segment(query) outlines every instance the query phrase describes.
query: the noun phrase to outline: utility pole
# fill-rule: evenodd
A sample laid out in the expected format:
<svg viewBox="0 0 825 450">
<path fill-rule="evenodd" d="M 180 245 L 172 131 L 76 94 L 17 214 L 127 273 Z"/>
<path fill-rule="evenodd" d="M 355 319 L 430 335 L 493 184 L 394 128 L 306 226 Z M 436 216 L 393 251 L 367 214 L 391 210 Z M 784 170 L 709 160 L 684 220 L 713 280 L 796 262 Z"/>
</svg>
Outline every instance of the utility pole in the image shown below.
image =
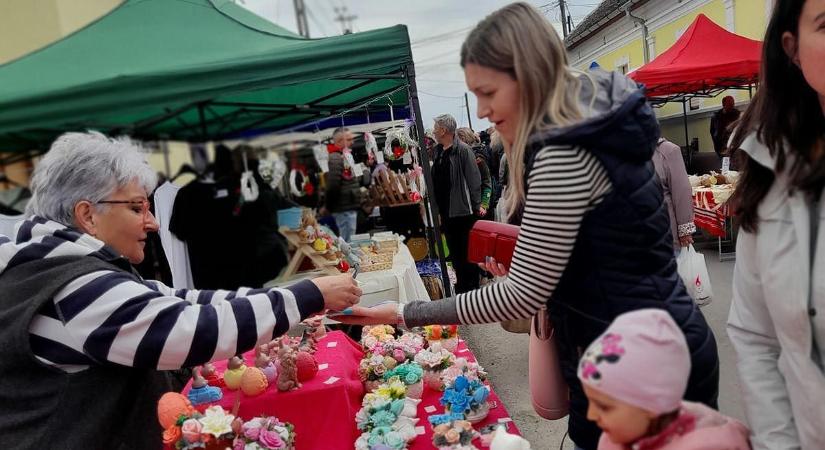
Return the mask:
<svg viewBox="0 0 825 450">
<path fill-rule="evenodd" d="M 566 10 L 565 0 L 559 0 L 560 13 L 562 25 L 563 37 L 566 38 L 569 32 L 568 27 L 567 15 Z"/>
<path fill-rule="evenodd" d="M 465 105 L 468 121 L 469 127 L 471 130 L 473 129 L 469 107 L 468 96 L 468 95 L 465 91 L 464 97 L 465 101 Z"/>
<path fill-rule="evenodd" d="M 353 21 L 359 16 L 352 14 L 348 14 L 348 10 L 346 6 L 342 6 L 341 8 L 335 7 L 334 10 L 336 14 L 335 21 L 340 22 L 342 27 L 342 34 L 351 34 L 353 31 Z"/>
<path fill-rule="evenodd" d="M 294 8 L 295 11 L 298 29 L 298 34 L 303 37 L 308 38 L 310 37 L 306 12 L 306 8 L 303 0 L 293 0 Z"/>
</svg>

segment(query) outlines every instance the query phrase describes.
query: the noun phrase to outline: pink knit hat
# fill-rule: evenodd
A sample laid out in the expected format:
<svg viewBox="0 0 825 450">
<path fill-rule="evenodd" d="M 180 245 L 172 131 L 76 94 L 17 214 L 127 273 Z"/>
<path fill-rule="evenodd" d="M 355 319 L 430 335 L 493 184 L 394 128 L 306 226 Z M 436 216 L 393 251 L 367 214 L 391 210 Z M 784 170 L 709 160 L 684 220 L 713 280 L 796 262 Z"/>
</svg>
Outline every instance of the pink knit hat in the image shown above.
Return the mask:
<svg viewBox="0 0 825 450">
<path fill-rule="evenodd" d="M 603 334 L 588 347 L 579 364 L 578 376 L 582 383 L 618 400 L 656 414 L 663 414 L 675 411 L 679 408 L 686 389 L 691 366 L 690 353 L 683 333 L 667 312 L 659 309 L 642 309 L 619 315 Z"/>
</svg>

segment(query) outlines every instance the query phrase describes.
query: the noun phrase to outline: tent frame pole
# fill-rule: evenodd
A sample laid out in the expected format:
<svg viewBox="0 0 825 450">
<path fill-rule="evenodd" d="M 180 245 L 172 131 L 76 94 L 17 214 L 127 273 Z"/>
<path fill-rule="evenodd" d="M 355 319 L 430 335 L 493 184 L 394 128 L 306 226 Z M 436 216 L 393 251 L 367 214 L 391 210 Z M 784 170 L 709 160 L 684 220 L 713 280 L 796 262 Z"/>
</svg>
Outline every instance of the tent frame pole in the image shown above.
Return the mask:
<svg viewBox="0 0 825 450">
<path fill-rule="evenodd" d="M 426 198 L 424 199 L 425 213 L 430 220 L 431 226 L 427 233 L 431 255 L 432 254 L 438 257 L 440 264 L 442 281 L 445 298 L 452 297 L 452 288 L 447 270 L 446 262 L 443 252 L 443 241 L 441 237 L 439 211 L 435 197 L 434 184 L 432 178 L 430 162 L 425 143 L 425 132 L 422 119 L 415 74 L 414 64 L 412 63 L 406 67 L 405 73 L 408 89 L 410 112 L 414 119 L 416 128 L 416 133 L 419 144 L 419 156 L 422 166 L 422 170 L 427 187 Z"/>
<path fill-rule="evenodd" d="M 683 121 L 685 137 L 685 145 L 688 149 L 690 144 L 689 141 L 688 123 L 687 116 L 687 98 L 686 98 L 682 100 L 683 110 Z"/>
</svg>

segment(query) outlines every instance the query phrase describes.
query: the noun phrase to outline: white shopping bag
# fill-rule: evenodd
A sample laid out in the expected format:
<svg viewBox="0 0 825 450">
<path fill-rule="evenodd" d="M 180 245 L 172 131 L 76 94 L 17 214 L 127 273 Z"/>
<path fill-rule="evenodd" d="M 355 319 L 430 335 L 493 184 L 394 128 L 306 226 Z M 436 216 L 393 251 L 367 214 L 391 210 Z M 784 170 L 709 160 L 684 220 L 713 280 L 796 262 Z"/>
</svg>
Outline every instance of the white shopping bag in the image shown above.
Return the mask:
<svg viewBox="0 0 825 450">
<path fill-rule="evenodd" d="M 691 298 L 699 304 L 705 304 L 710 301 L 713 295 L 711 284 L 704 256 L 700 253 L 696 252 L 692 244 L 688 248 L 683 248 L 677 259 L 678 272 L 684 283 Z"/>
</svg>

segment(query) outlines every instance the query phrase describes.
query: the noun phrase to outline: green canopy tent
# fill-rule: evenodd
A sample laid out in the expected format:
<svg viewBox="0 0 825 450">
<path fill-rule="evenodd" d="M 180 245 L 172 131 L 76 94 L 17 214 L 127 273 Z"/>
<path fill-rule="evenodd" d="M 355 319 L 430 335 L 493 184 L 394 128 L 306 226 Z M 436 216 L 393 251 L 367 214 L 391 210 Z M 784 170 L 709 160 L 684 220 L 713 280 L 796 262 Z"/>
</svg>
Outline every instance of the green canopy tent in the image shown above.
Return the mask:
<svg viewBox="0 0 825 450">
<path fill-rule="evenodd" d="M 127 133 L 139 138 L 161 138 L 188 141 L 221 139 L 251 130 L 277 130 L 353 108 L 367 101 L 388 94 L 394 106 L 408 105 L 408 74 L 412 59 L 407 29 L 403 26 L 323 39 L 305 39 L 267 21 L 227 0 L 128 0 L 103 17 L 64 39 L 0 67 L 0 152 L 41 148 L 63 131 L 91 128 L 110 133 Z"/>
<path fill-rule="evenodd" d="M 353 113 L 373 107 L 385 111 L 391 106 L 400 110 L 396 117 L 414 115 L 419 142 L 423 145 L 423 124 L 420 116 L 409 37 L 404 25 L 360 33 L 320 39 L 306 39 L 265 20 L 227 0 L 127 0 L 104 16 L 60 41 L 0 66 L 0 152 L 25 152 L 47 148 L 53 139 L 65 131 L 95 129 L 108 134 L 126 134 L 144 140 L 210 141 L 285 129 L 326 117 Z M 433 241 L 440 242 L 440 233 L 435 225 L 430 250 L 436 255 Z M 425 150 L 419 153 L 424 167 L 430 167 Z M 433 191 L 429 171 L 424 171 L 429 193 Z M 434 198 L 429 195 L 428 210 L 437 211 Z M 444 280 L 447 274 L 441 257 Z M 436 224 L 438 215 L 430 214 Z"/>
</svg>

